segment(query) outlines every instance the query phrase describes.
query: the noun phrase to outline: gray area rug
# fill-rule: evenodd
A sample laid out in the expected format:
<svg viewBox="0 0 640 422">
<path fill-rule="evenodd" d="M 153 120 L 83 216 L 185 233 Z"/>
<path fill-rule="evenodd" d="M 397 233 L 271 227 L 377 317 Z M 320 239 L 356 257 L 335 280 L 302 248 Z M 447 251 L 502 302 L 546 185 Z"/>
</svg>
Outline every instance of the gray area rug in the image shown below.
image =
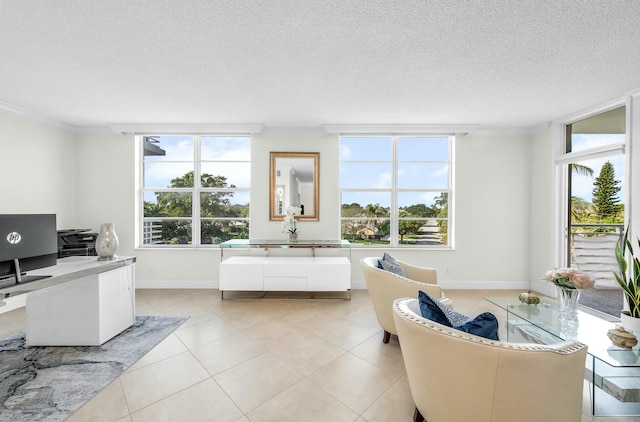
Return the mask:
<svg viewBox="0 0 640 422">
<path fill-rule="evenodd" d="M 136 318 L 135 324 L 101 346 L 33 347 L 25 347 L 25 333 L 20 333 L 0 341 L 0 421 L 44 421 L 51 422 L 64 420 L 119 376 L 181 325 L 189 317 L 173 317 L 144 316 Z"/>
</svg>

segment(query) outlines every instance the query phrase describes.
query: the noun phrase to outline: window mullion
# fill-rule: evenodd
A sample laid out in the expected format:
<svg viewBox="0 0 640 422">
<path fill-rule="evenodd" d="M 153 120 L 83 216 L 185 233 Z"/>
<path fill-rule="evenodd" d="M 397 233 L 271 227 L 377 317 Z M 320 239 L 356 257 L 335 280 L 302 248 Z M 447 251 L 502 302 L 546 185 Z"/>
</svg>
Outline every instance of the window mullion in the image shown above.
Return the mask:
<svg viewBox="0 0 640 422">
<path fill-rule="evenodd" d="M 399 239 L 398 235 L 399 229 L 398 214 L 398 199 L 397 176 L 398 169 L 397 156 L 397 136 L 392 136 L 392 177 L 391 198 L 390 221 L 390 226 L 391 246 L 396 248 L 399 244 Z"/>
<path fill-rule="evenodd" d="M 192 235 L 193 247 L 197 247 L 201 246 L 201 219 L 200 217 L 201 213 L 200 204 L 201 178 L 201 155 L 200 136 L 195 136 L 194 159 L 194 178 L 192 198 Z"/>
</svg>

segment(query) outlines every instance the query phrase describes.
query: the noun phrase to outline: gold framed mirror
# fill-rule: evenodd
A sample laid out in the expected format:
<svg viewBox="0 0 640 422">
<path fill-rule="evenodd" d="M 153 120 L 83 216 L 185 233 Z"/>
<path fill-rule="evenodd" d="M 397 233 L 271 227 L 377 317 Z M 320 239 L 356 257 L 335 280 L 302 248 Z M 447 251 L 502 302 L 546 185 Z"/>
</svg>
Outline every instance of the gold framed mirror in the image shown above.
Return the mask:
<svg viewBox="0 0 640 422">
<path fill-rule="evenodd" d="M 296 218 L 300 220 L 319 220 L 319 152 L 270 152 L 270 210 L 269 214 L 270 220 L 282 220 L 288 206 L 301 207 L 303 213 Z"/>
</svg>

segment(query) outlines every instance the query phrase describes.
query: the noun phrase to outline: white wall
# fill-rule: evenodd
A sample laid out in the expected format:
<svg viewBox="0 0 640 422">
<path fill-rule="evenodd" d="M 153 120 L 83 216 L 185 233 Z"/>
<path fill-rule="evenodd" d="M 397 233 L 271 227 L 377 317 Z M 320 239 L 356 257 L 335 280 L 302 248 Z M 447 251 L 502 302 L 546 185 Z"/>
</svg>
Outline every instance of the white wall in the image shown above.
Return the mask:
<svg viewBox="0 0 640 422">
<path fill-rule="evenodd" d="M 217 285 L 220 254 L 218 249 L 185 250 L 173 249 L 135 249 L 136 230 L 136 153 L 133 135 L 74 135 L 40 124 L 1 114 L 3 124 L 0 133 L 3 149 L 3 187 L 16 202 L 14 207 L 2 201 L 1 212 L 56 212 L 64 228 L 87 228 L 98 231 L 100 223 L 113 222 L 120 240 L 119 255 L 135 255 L 137 259 L 136 271 L 138 286 L 212 287 Z M 443 284 L 449 287 L 494 287 L 525 288 L 529 282 L 530 235 L 531 143 L 528 135 L 521 133 L 458 135 L 456 148 L 455 219 L 456 229 L 455 250 L 428 250 L 398 249 L 391 252 L 400 259 L 435 267 Z M 253 238 L 285 238 L 279 221 L 269 221 L 269 152 L 274 151 L 320 152 L 320 195 L 319 221 L 299 221 L 300 238 L 305 239 L 339 239 L 338 137 L 318 131 L 270 129 L 252 138 L 252 193 L 250 215 L 250 225 Z M 358 260 L 365 256 L 381 256 L 383 249 L 352 249 L 353 287 L 365 287 Z M 26 171 L 17 157 L 28 158 L 31 165 Z M 18 183 L 23 177 L 27 184 Z M 14 178 L 13 172 L 23 176 Z"/>
<path fill-rule="evenodd" d="M 559 203 L 561 195 L 556 195 L 556 174 L 557 170 L 554 161 L 554 141 L 562 136 L 563 126 L 556 124 L 550 124 L 543 127 L 535 128 L 532 134 L 531 163 L 531 223 L 529 233 L 530 240 L 529 269 L 529 277 L 532 283 L 531 289 L 548 294 L 554 294 L 553 288 L 546 282 L 541 281 L 543 274 L 550 269 L 559 266 L 557 248 L 561 246 L 555 244 L 558 240 L 556 222 L 556 210 L 563 206 Z"/>
<path fill-rule="evenodd" d="M 114 223 L 120 244 L 118 255 L 135 255 L 134 247 L 135 233 L 135 203 L 136 199 L 135 180 L 135 144 L 133 135 L 115 135 L 92 136 L 82 135 L 78 136 L 77 161 L 76 166 L 78 174 L 78 216 L 75 224 L 80 228 L 90 228 L 98 233 L 101 223 Z"/>
<path fill-rule="evenodd" d="M 29 118 L 0 112 L 0 213 L 57 213 L 57 225 L 59 229 L 73 227 L 77 219 L 77 175 L 76 168 L 78 161 L 76 149 L 76 134 L 41 123 Z"/>
<path fill-rule="evenodd" d="M 446 288 L 527 288 L 530 284 L 544 291 L 544 283 L 538 283 L 542 273 L 556 265 L 554 214 L 558 206 L 555 190 L 554 142 L 562 128 L 557 122 L 525 132 L 506 131 L 456 136 L 454 196 L 455 250 L 396 249 L 390 252 L 399 259 L 436 268 L 441 282 Z M 216 249 L 185 250 L 173 249 L 136 249 L 137 224 L 136 203 L 137 154 L 133 135 L 79 135 L 58 126 L 0 111 L 0 213 L 55 213 L 58 217 L 58 228 L 87 228 L 97 231 L 101 223 L 114 222 L 120 241 L 119 255 L 135 255 L 137 259 L 136 271 L 138 286 L 195 287 L 217 287 L 220 251 Z M 250 223 L 253 238 L 285 238 L 279 221 L 269 221 L 269 152 L 274 151 L 320 152 L 320 221 L 302 221 L 298 224 L 301 239 L 339 239 L 339 138 L 319 130 L 297 129 L 269 129 L 252 137 L 252 189 Z M 633 130 L 640 125 L 639 92 L 629 95 L 630 136 L 629 159 L 636 171 L 640 170 L 639 132 Z M 351 251 L 353 288 L 365 287 L 358 259 L 367 256 L 381 256 L 385 248 L 355 249 Z M 640 184 L 634 172 L 629 184 L 633 200 L 627 208 L 636 237 L 640 226 Z"/>
</svg>

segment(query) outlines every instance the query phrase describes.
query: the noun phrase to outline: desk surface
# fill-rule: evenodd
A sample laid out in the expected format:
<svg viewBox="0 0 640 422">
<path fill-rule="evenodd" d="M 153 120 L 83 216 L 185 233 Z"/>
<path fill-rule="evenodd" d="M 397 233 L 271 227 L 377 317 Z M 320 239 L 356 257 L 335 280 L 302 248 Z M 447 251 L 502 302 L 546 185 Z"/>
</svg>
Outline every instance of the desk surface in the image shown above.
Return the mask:
<svg viewBox="0 0 640 422">
<path fill-rule="evenodd" d="M 57 261 L 57 265 L 28 272 L 27 276 L 49 276 L 49 277 L 34 281 L 10 286 L 0 289 L 0 307 L 4 304 L 2 299 L 20 295 L 89 275 L 97 274 L 136 263 L 136 257 L 121 256 L 113 260 L 105 261 L 98 261 L 98 257 L 94 256 L 77 256 L 72 257 L 61 258 Z"/>
<path fill-rule="evenodd" d="M 640 344 L 630 349 L 625 349 L 615 346 L 607 336 L 608 330 L 615 328 L 616 324 L 578 310 L 578 325 L 568 325 L 560 320 L 560 315 L 558 305 L 556 301 L 541 298 L 541 303 L 537 305 L 528 305 L 521 302 L 515 297 L 485 297 L 485 299 L 505 310 L 510 314 L 531 324 L 544 331 L 559 341 L 566 340 L 577 340 L 587 345 L 589 354 L 615 367 L 640 367 Z"/>
</svg>

